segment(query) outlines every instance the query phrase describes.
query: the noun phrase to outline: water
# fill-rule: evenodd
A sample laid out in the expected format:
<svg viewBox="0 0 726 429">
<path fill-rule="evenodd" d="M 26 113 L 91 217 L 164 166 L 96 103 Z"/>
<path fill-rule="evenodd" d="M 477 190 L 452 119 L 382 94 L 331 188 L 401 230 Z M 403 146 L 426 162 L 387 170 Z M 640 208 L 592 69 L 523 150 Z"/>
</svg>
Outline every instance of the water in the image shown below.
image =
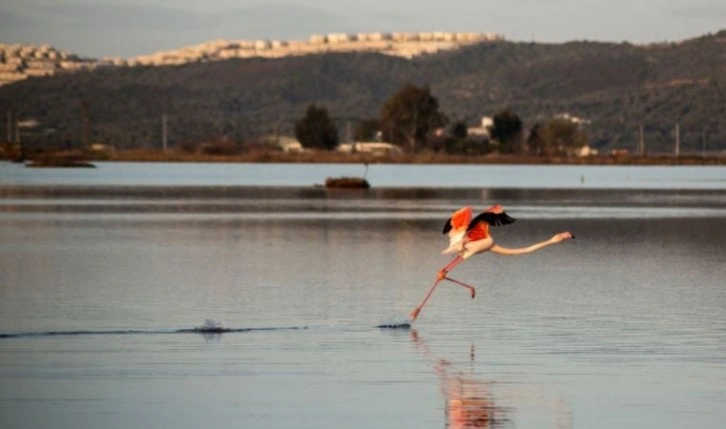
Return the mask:
<svg viewBox="0 0 726 429">
<path fill-rule="evenodd" d="M 498 165 L 416 165 L 370 164 L 367 169 L 361 164 L 282 164 L 166 163 L 127 163 L 95 162 L 97 169 L 29 169 L 17 164 L 0 163 L 0 184 L 41 185 L 114 185 L 137 186 L 159 185 L 224 186 L 310 186 L 323 183 L 326 177 L 365 175 L 373 187 L 462 188 L 594 188 L 629 189 L 726 189 L 726 166 L 520 166 Z"/>
<path fill-rule="evenodd" d="M 676 183 L 668 189 L 526 189 L 385 189 L 348 193 L 294 187 L 242 188 L 223 182 L 198 188 L 183 180 L 164 185 L 150 179 L 141 186 L 79 181 L 69 187 L 0 184 L 0 335 L 0 427 L 109 428 L 144 427 L 386 428 L 471 427 L 536 428 L 716 428 L 726 419 L 726 267 L 726 192 L 722 188 L 691 189 Z M 448 213 L 464 204 L 482 207 L 500 201 L 519 222 L 493 231 L 500 245 L 515 247 L 546 239 L 559 230 L 572 230 L 578 239 L 520 257 L 480 255 L 456 268 L 451 275 L 478 287 L 476 300 L 458 286 L 442 284 L 411 329 L 377 329 L 376 325 L 404 321 L 448 259 L 437 253 L 447 244 L 439 232 Z M 235 332 L 194 332 L 210 319 Z M 719 170 L 709 170 L 701 183 L 719 182 Z"/>
</svg>

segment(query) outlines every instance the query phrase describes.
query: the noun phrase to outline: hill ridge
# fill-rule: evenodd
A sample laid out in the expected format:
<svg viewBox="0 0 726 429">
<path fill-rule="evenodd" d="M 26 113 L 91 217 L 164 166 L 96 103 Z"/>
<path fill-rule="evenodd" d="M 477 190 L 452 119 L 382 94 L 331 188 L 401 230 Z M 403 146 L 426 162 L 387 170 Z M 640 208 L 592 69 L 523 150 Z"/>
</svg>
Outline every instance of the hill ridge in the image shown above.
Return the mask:
<svg viewBox="0 0 726 429">
<path fill-rule="evenodd" d="M 580 41 L 557 44 L 503 41 L 474 44 L 450 51 L 407 59 L 366 52 L 317 54 L 274 59 L 251 58 L 158 67 L 106 68 L 32 79 L 0 87 L 0 103 L 21 119 L 32 118 L 53 131 L 53 140 L 78 142 L 83 134 L 82 102 L 88 103 L 89 139 L 125 147 L 159 147 L 162 114 L 168 117 L 170 145 L 220 138 L 243 142 L 278 130 L 290 134 L 293 121 L 303 115 L 305 107 L 313 101 L 325 105 L 333 116 L 340 118 L 376 118 L 384 101 L 406 82 L 430 86 L 442 109 L 453 120 L 463 120 L 473 124 L 507 106 L 523 118 L 526 128 L 557 114 L 568 113 L 592 121 L 587 130 L 591 144 L 601 148 L 636 148 L 642 125 L 648 151 L 670 151 L 675 123 L 680 126 L 683 150 L 701 151 L 704 139 L 708 150 L 726 148 L 726 30 L 681 42 L 649 45 Z"/>
</svg>

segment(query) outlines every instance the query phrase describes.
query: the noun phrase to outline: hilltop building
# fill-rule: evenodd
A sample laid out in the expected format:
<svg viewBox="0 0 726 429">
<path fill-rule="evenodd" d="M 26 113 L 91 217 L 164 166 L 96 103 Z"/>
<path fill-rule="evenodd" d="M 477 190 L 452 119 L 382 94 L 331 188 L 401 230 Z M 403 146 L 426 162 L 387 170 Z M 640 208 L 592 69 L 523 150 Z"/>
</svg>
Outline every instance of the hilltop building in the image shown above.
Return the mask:
<svg viewBox="0 0 726 429">
<path fill-rule="evenodd" d="M 82 59 L 74 54 L 57 50 L 49 45 L 40 45 L 0 44 L 0 85 L 11 83 L 33 77 L 49 76 L 64 71 L 74 71 L 91 68 L 95 65 L 95 61 Z"/>
<path fill-rule="evenodd" d="M 12 45 L 0 44 L 0 85 L 16 82 L 31 77 L 49 76 L 59 73 L 94 69 L 98 67 L 153 66 L 171 66 L 191 63 L 253 57 L 276 58 L 314 54 L 342 52 L 372 52 L 407 58 L 448 50 L 457 49 L 466 45 L 503 40 L 502 36 L 492 33 L 447 32 L 394 33 L 373 32 L 353 34 L 337 33 L 312 35 L 308 40 L 240 40 L 234 41 L 218 40 L 188 47 L 125 59 L 121 58 L 85 59 L 74 54 L 58 50 L 48 45 Z"/>
<path fill-rule="evenodd" d="M 255 57 L 274 58 L 336 52 L 374 52 L 408 58 L 440 51 L 455 49 L 470 44 L 503 40 L 502 36 L 490 33 L 421 32 L 423 33 L 360 33 L 356 34 L 334 33 L 325 35 L 319 34 L 313 35 L 307 40 L 296 40 L 288 41 L 272 40 L 236 41 L 218 40 L 199 45 L 132 58 L 126 61 L 126 65 L 132 66 L 141 65 L 175 65 L 193 62 L 218 60 L 236 58 L 251 58 Z"/>
</svg>

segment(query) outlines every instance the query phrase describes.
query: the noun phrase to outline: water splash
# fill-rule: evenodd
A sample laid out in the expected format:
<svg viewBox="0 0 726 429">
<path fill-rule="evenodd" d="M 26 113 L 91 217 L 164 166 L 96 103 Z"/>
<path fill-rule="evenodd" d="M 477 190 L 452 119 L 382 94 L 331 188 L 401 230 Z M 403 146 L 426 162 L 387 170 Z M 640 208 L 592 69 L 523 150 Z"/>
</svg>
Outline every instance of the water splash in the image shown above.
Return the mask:
<svg viewBox="0 0 726 429">
<path fill-rule="evenodd" d="M 396 316 L 394 317 L 390 317 L 382 322 L 378 325 L 376 325 L 376 328 L 383 329 L 411 329 L 411 320 L 407 318 L 403 318 L 400 316 Z"/>
</svg>

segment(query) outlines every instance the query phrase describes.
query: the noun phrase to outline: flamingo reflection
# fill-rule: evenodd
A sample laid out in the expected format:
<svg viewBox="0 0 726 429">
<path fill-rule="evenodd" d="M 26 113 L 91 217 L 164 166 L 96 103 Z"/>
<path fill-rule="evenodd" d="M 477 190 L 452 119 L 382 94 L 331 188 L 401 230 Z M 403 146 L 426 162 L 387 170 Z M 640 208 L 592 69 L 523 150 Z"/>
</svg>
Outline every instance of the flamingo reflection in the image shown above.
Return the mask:
<svg viewBox="0 0 726 429">
<path fill-rule="evenodd" d="M 481 428 L 498 429 L 515 427 L 514 406 L 501 406 L 502 402 L 516 405 L 517 415 L 524 418 L 536 418 L 542 428 L 572 429 L 572 412 L 555 387 L 536 383 L 496 383 L 484 380 L 475 373 L 476 353 L 474 345 L 469 346 L 469 364 L 455 363 L 436 357 L 415 329 L 411 329 L 410 335 L 415 347 L 426 359 L 432 363 L 440 382 L 440 389 L 445 401 L 446 429 L 468 429 Z M 492 389 L 496 386 L 496 402 Z"/>
<path fill-rule="evenodd" d="M 470 367 L 465 369 L 444 359 L 436 358 L 430 351 L 428 347 L 415 330 L 410 330 L 411 338 L 418 351 L 429 360 L 434 362 L 434 369 L 440 381 L 440 388 L 445 400 L 446 429 L 501 428 L 510 426 L 510 421 L 506 418 L 507 412 L 506 408 L 495 406 L 489 383 L 479 379 L 475 376 L 473 368 L 475 360 L 475 347 L 471 345 L 469 353 Z"/>
</svg>

